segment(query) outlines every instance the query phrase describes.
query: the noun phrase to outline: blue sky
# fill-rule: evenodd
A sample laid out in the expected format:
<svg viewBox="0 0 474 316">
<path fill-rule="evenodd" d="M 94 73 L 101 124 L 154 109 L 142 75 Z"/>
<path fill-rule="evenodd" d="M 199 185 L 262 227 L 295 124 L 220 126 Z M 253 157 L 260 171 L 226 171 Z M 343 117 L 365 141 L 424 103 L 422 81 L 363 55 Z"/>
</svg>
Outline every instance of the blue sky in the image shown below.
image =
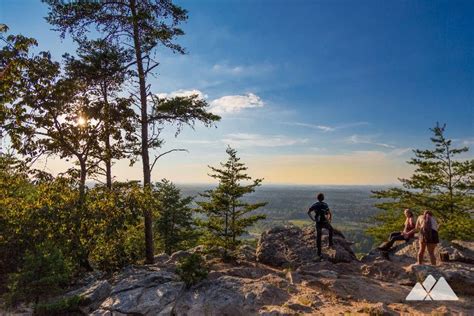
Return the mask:
<svg viewBox="0 0 474 316">
<path fill-rule="evenodd" d="M 191 152 L 172 154 L 161 161 L 154 175 L 155 180 L 165 177 L 178 182 L 207 182 L 206 166 L 224 159 L 226 144 L 234 145 L 250 168 L 250 174 L 265 178 L 271 183 L 340 184 L 366 184 L 395 183 L 398 176 L 406 176 L 411 172 L 404 162 L 411 156 L 410 148 L 429 147 L 430 128 L 438 121 L 447 123 L 449 136 L 459 145 L 474 143 L 474 2 L 470 1 L 220 1 L 195 0 L 177 2 L 189 11 L 189 20 L 183 27 L 186 33 L 179 41 L 190 52 L 182 57 L 159 50 L 159 76 L 151 81 L 155 92 L 171 94 L 199 91 L 223 118 L 215 129 L 186 130 L 175 140 L 172 126 L 165 133 L 167 141 L 164 149 L 179 147 L 188 148 Z M 21 33 L 38 39 L 42 50 L 50 50 L 59 58 L 63 52 L 74 52 L 74 47 L 69 40 L 62 41 L 44 20 L 46 6 L 36 1 L 1 0 L 0 5 L 0 21 L 9 25 L 11 33 Z M 115 166 L 120 178 L 139 178 L 139 165 L 129 169 L 124 161 Z M 63 167 L 59 162 L 49 168 L 54 171 Z"/>
</svg>

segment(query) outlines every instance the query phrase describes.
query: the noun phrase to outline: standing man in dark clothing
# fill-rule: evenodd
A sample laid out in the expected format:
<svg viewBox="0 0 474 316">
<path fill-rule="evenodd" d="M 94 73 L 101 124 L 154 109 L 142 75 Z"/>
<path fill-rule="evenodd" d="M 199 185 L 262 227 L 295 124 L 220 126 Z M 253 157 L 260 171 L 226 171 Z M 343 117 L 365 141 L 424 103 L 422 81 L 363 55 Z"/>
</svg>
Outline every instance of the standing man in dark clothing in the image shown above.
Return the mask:
<svg viewBox="0 0 474 316">
<path fill-rule="evenodd" d="M 310 207 L 308 211 L 308 215 L 312 220 L 316 222 L 317 244 L 317 255 L 321 258 L 321 245 L 322 229 L 324 228 L 328 230 L 329 234 L 329 247 L 332 247 L 333 228 L 330 223 L 332 218 L 332 214 L 328 206 L 324 201 L 324 194 L 320 192 L 317 196 L 318 201 Z M 313 211 L 315 213 L 313 218 L 312 214 Z"/>
</svg>

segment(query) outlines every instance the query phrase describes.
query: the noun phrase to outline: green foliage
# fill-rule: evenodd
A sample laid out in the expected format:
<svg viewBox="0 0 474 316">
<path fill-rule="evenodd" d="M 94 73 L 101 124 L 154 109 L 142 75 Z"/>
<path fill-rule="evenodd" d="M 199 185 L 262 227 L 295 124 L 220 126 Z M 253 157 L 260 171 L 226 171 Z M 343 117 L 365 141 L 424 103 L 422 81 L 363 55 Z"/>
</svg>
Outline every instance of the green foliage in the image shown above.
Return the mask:
<svg viewBox="0 0 474 316">
<path fill-rule="evenodd" d="M 195 245 L 197 240 L 198 234 L 194 226 L 193 212 L 190 205 L 193 199 L 192 197 L 183 198 L 179 189 L 172 183 L 165 179 L 155 185 L 154 197 L 159 203 L 159 210 L 155 216 L 156 217 L 154 228 L 156 233 L 156 243 L 159 249 L 163 250 L 165 253 L 170 254 L 178 250 L 187 249 Z"/>
<path fill-rule="evenodd" d="M 213 172 L 210 176 L 220 181 L 217 188 L 208 191 L 200 195 L 208 200 L 198 202 L 200 212 L 204 214 L 206 218 L 200 221 L 200 225 L 206 229 L 203 241 L 212 247 L 222 246 L 225 250 L 224 257 L 230 256 L 229 251 L 233 252 L 240 243 L 238 237 L 247 232 L 247 228 L 265 217 L 264 215 L 249 215 L 249 213 L 257 209 L 266 205 L 266 203 L 258 203 L 252 204 L 243 202 L 241 198 L 246 194 L 252 193 L 261 184 L 262 179 L 253 180 L 251 184 L 244 185 L 239 182 L 252 180 L 249 176 L 244 173 L 247 169 L 237 156 L 237 151 L 229 147 L 226 151 L 229 157 L 225 163 L 221 163 L 221 169 L 210 167 Z"/>
<path fill-rule="evenodd" d="M 207 277 L 208 273 L 208 269 L 204 260 L 201 255 L 193 253 L 189 256 L 181 258 L 178 262 L 176 270 L 176 273 L 180 276 L 181 280 L 185 283 L 188 288 L 196 284 Z"/>
<path fill-rule="evenodd" d="M 7 299 L 10 305 L 14 305 L 21 301 L 33 302 L 37 303 L 42 299 L 59 293 L 63 287 L 67 285 L 71 275 L 71 266 L 66 260 L 59 249 L 50 243 L 46 243 L 37 247 L 34 252 L 27 251 L 24 258 L 24 262 L 22 267 L 18 273 L 11 274 L 9 282 L 9 293 Z"/>
<path fill-rule="evenodd" d="M 85 205 L 88 216 L 81 221 L 86 225 L 83 233 L 85 242 L 85 246 L 92 262 L 96 267 L 104 271 L 114 271 L 124 266 L 135 262 L 142 258 L 144 246 L 143 241 L 143 235 L 137 230 L 141 227 L 141 215 L 142 211 L 139 204 L 139 200 L 142 194 L 141 188 L 134 183 L 116 183 L 111 190 L 103 186 L 96 187 L 88 192 Z"/>
<path fill-rule="evenodd" d="M 450 240 L 455 239 L 463 239 L 472 240 L 474 221 L 469 211 L 474 209 L 474 160 L 459 160 L 455 156 L 468 152 L 468 147 L 453 148 L 451 140 L 444 137 L 445 127 L 438 124 L 431 130 L 434 135 L 431 140 L 434 145 L 434 149 L 424 150 L 414 150 L 415 157 L 407 162 L 415 167 L 414 175 L 407 179 L 400 179 L 403 187 L 374 192 L 374 197 L 383 200 L 376 206 L 385 212 L 373 216 L 375 224 L 367 232 L 379 241 L 385 239 L 391 231 L 402 230 L 404 219 L 402 215 L 403 208 L 411 208 L 416 214 L 421 214 L 423 210 L 431 210 L 440 222 L 440 237 Z"/>
<path fill-rule="evenodd" d="M 5 278 L 6 274 L 16 272 L 21 267 L 25 253 L 34 251 L 35 245 L 53 241 L 67 259 L 74 264 L 74 268 L 85 265 L 85 262 L 106 271 L 112 271 L 141 259 L 143 254 L 143 235 L 139 232 L 142 212 L 140 201 L 143 197 L 143 190 L 135 183 L 116 183 L 111 191 L 101 185 L 88 190 L 83 204 L 77 203 L 79 196 L 78 189 L 70 179 L 64 177 L 50 178 L 46 181 L 28 178 L 28 174 L 35 174 L 34 170 L 28 169 L 25 164 L 10 156 L 0 155 L 0 232 L 0 277 Z M 37 176 L 45 177 L 44 173 Z"/>
<path fill-rule="evenodd" d="M 34 316 L 51 316 L 72 315 L 83 315 L 79 308 L 79 305 L 81 301 L 81 296 L 73 296 L 71 297 L 63 298 L 53 302 L 39 303 L 34 306 Z"/>
</svg>

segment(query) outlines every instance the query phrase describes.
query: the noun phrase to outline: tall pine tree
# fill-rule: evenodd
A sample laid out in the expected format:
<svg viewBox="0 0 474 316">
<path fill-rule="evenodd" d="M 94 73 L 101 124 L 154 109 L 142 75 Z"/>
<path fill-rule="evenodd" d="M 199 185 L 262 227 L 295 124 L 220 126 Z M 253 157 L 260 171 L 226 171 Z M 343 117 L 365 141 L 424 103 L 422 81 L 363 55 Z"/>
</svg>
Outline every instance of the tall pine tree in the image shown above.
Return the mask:
<svg viewBox="0 0 474 316">
<path fill-rule="evenodd" d="M 369 229 L 368 233 L 373 236 L 379 241 L 385 239 L 390 231 L 399 230 L 403 225 L 403 209 L 410 208 L 420 213 L 426 209 L 431 210 L 441 223 L 440 232 L 441 236 L 446 239 L 463 239 L 472 240 L 474 236 L 474 220 L 469 212 L 474 209 L 474 159 L 461 160 L 457 156 L 469 151 L 469 147 L 453 148 L 452 140 L 445 138 L 445 130 L 446 126 L 438 124 L 430 130 L 434 133 L 431 139 L 434 149 L 414 150 L 415 157 L 407 162 L 415 167 L 414 175 L 407 179 L 400 179 L 402 187 L 374 192 L 374 197 L 385 201 L 376 205 L 384 211 L 373 218 L 377 224 Z"/>
<path fill-rule="evenodd" d="M 221 164 L 221 168 L 210 167 L 213 173 L 209 175 L 219 181 L 218 186 L 214 189 L 205 192 L 200 195 L 208 200 L 198 202 L 200 212 L 204 214 L 206 218 L 200 224 L 206 229 L 205 236 L 205 242 L 210 245 L 214 246 L 220 246 L 224 248 L 224 258 L 228 257 L 236 248 L 241 241 L 237 238 L 247 232 L 247 228 L 259 220 L 264 219 L 265 215 L 261 214 L 257 215 L 248 214 L 255 210 L 266 205 L 266 202 L 252 204 L 244 202 L 241 198 L 245 195 L 254 192 L 256 187 L 260 186 L 263 179 L 257 179 L 253 180 L 244 172 L 248 169 L 240 160 L 237 156 L 236 150 L 228 147 L 226 152 L 229 156 L 227 161 Z M 246 185 L 241 183 L 243 181 L 251 181 L 251 183 Z"/>
</svg>

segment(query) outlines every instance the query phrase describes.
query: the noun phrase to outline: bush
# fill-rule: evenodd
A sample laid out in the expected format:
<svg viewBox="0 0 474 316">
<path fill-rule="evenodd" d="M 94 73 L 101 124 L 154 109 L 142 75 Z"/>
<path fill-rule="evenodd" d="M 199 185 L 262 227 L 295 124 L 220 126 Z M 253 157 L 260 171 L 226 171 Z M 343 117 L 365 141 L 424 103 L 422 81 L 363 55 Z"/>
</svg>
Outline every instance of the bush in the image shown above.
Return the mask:
<svg viewBox="0 0 474 316">
<path fill-rule="evenodd" d="M 9 280 L 9 292 L 7 295 L 7 303 L 10 305 L 15 305 L 21 301 L 38 303 L 42 299 L 59 293 L 69 282 L 71 273 L 71 265 L 67 263 L 59 249 L 51 244 L 44 244 L 37 247 L 34 252 L 28 251 L 26 252 L 23 265 L 19 272 L 11 274 Z"/>
<path fill-rule="evenodd" d="M 79 305 L 81 301 L 81 296 L 73 296 L 71 297 L 65 298 L 49 303 L 44 303 L 36 304 L 34 308 L 34 315 L 39 316 L 50 316 L 71 315 L 82 315 L 82 314 L 79 308 Z"/>
<path fill-rule="evenodd" d="M 179 259 L 177 267 L 176 272 L 180 277 L 183 282 L 185 282 L 187 288 L 188 288 L 206 278 L 208 274 L 208 270 L 204 258 L 198 254 L 190 254 L 192 255 Z"/>
</svg>

